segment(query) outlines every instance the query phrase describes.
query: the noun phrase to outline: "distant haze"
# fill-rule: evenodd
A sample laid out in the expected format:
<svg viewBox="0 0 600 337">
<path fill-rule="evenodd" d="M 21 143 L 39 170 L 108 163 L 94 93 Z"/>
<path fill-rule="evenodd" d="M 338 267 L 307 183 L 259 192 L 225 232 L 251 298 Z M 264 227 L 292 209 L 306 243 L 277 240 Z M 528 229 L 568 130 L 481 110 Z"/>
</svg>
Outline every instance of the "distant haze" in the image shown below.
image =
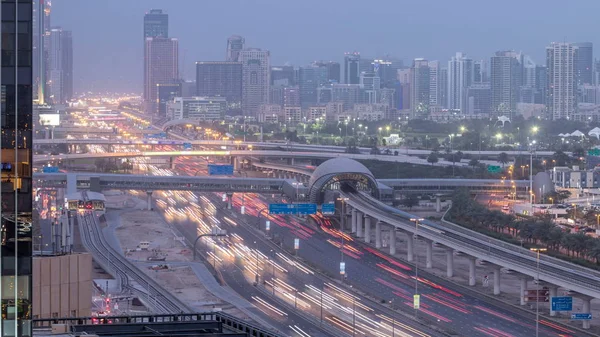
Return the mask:
<svg viewBox="0 0 600 337">
<path fill-rule="evenodd" d="M 228 35 L 237 34 L 246 37 L 246 45 L 271 50 L 272 65 L 287 63 L 303 65 L 318 59 L 342 61 L 344 52 L 356 50 L 369 57 L 388 54 L 405 60 L 406 65 L 416 56 L 445 62 L 457 51 L 462 51 L 474 59 L 489 58 L 495 50 L 512 49 L 531 55 L 536 63 L 545 64 L 544 48 L 552 41 L 588 41 L 600 48 L 600 21 L 596 18 L 600 10 L 600 0 L 561 1 L 555 0 L 534 1 L 512 0 L 492 1 L 470 0 L 432 0 L 426 1 L 396 0 L 359 1 L 355 0 L 162 0 L 53 0 L 52 24 L 73 31 L 75 91 L 100 90 L 142 92 L 143 45 L 142 22 L 144 13 L 153 7 L 165 10 L 169 15 L 171 37 L 179 37 L 182 75 L 187 79 L 195 78 L 194 62 L 198 60 L 224 60 Z"/>
</svg>

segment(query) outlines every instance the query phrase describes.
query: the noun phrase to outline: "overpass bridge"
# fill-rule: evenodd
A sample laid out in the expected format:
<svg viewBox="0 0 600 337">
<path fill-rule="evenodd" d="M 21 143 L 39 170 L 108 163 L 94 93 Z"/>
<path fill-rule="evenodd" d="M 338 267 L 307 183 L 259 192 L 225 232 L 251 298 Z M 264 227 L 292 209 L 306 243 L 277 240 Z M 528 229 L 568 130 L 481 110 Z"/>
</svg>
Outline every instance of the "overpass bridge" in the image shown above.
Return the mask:
<svg viewBox="0 0 600 337">
<path fill-rule="evenodd" d="M 55 132 L 63 132 L 69 134 L 85 134 L 87 135 L 92 134 L 114 134 L 114 128 L 99 128 L 67 126 L 61 127 L 55 127 L 51 129 Z M 131 134 L 152 134 L 161 133 L 164 131 L 151 128 L 153 129 L 127 129 L 126 131 Z"/>
</svg>

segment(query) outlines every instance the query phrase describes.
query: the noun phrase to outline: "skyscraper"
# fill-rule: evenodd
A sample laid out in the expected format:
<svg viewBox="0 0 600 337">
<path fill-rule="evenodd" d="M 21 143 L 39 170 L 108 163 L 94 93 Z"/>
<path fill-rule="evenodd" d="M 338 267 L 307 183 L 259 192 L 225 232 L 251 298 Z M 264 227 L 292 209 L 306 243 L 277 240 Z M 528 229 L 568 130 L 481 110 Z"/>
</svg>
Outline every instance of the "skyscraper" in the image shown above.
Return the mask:
<svg viewBox="0 0 600 337">
<path fill-rule="evenodd" d="M 47 98 L 47 94 L 46 90 L 48 78 L 49 52 L 50 24 L 51 2 L 42 0 L 33 0 L 33 37 L 32 44 L 33 98 L 40 104 L 44 104 Z"/>
<path fill-rule="evenodd" d="M 474 64 L 474 78 L 473 83 L 478 84 L 485 83 L 489 82 L 488 69 L 488 62 L 485 60 L 481 60 L 479 61 L 475 61 Z"/>
<path fill-rule="evenodd" d="M 345 53 L 344 64 L 344 84 L 359 84 L 360 68 L 360 53 L 356 52 L 350 53 Z"/>
<path fill-rule="evenodd" d="M 519 99 L 519 92 L 522 79 L 522 66 L 520 60 L 523 58 L 513 51 L 498 51 L 491 57 L 490 66 L 491 102 L 491 113 L 497 116 L 505 116 L 512 118 L 516 110 L 516 104 Z"/>
<path fill-rule="evenodd" d="M 397 79 L 398 70 L 402 68 L 403 64 L 402 60 L 398 60 L 390 58 L 381 58 L 373 60 L 372 66 L 373 71 L 377 73 L 381 80 L 382 87 L 393 87 Z"/>
<path fill-rule="evenodd" d="M 286 65 L 287 66 L 275 66 L 271 67 L 271 85 L 293 86 L 296 85 L 296 77 L 294 67 Z"/>
<path fill-rule="evenodd" d="M 379 93 L 381 85 L 381 81 L 377 73 L 373 71 L 367 72 L 361 72 L 360 79 L 360 88 L 362 92 L 363 96 L 361 103 L 374 104 L 379 102 Z"/>
<path fill-rule="evenodd" d="M 309 66 L 299 68 L 299 78 L 298 82 L 300 91 L 300 100 L 302 108 L 306 108 L 317 103 L 317 88 L 322 85 L 328 83 L 328 72 L 326 67 L 320 67 L 314 64 Z"/>
<path fill-rule="evenodd" d="M 428 65 L 430 70 L 430 81 L 429 106 L 440 106 L 440 100 L 441 102 L 440 95 L 440 66 L 439 61 L 430 61 Z"/>
<path fill-rule="evenodd" d="M 242 95 L 242 64 L 239 62 L 222 62 L 224 61 L 208 62 L 203 61 L 201 62 L 196 62 L 196 95 L 203 97 L 213 97 L 218 96 L 225 97 L 229 108 L 239 109 L 241 107 Z"/>
<path fill-rule="evenodd" d="M 438 78 L 439 76 L 439 84 L 438 82 L 439 90 L 439 100 L 438 102 L 439 106 L 444 107 L 442 108 L 447 108 L 448 104 L 448 69 L 446 68 L 441 68 L 437 71 L 439 72 Z"/>
<path fill-rule="evenodd" d="M 239 60 L 242 64 L 242 110 L 244 116 L 256 116 L 260 105 L 267 104 L 269 100 L 270 84 L 270 51 L 252 48 L 243 50 L 239 54 Z"/>
<path fill-rule="evenodd" d="M 144 91 L 144 97 L 146 105 L 146 111 L 155 115 L 158 111 L 157 101 L 158 93 L 158 84 L 171 84 L 179 82 L 178 55 L 178 40 L 174 38 L 154 37 L 147 37 L 145 47 Z"/>
<path fill-rule="evenodd" d="M 459 110 L 464 113 L 466 112 L 466 89 L 473 84 L 474 75 L 472 59 L 466 57 L 466 55 L 458 51 L 455 56 L 448 62 L 448 109 L 454 109 Z"/>
<path fill-rule="evenodd" d="M 577 85 L 589 84 L 593 84 L 593 44 L 590 42 L 580 42 L 571 44 L 578 49 L 576 56 L 575 65 L 575 74 Z"/>
<path fill-rule="evenodd" d="M 54 104 L 63 104 L 72 98 L 73 92 L 73 60 L 72 33 L 59 27 L 55 27 L 50 30 L 49 72 L 49 100 Z"/>
<path fill-rule="evenodd" d="M 547 69 L 546 65 L 536 65 L 535 72 L 535 84 L 534 103 L 539 104 L 546 104 L 547 94 Z"/>
<path fill-rule="evenodd" d="M 547 97 L 546 102 L 547 114 L 547 118 L 552 120 L 565 119 L 569 119 L 576 110 L 576 100 L 577 84 L 575 70 L 576 72 L 576 64 L 578 48 L 570 43 L 561 43 L 553 42 L 550 46 L 546 47 L 547 79 Z"/>
<path fill-rule="evenodd" d="M 328 82 L 335 83 L 340 83 L 341 77 L 341 67 L 339 63 L 338 62 L 328 61 L 329 62 L 322 61 L 318 61 L 320 62 L 316 62 L 313 64 L 319 67 L 323 67 L 327 69 L 327 76 Z"/>
<path fill-rule="evenodd" d="M 231 62 L 235 62 L 239 61 L 239 54 L 245 47 L 245 39 L 238 35 L 231 35 L 227 40 L 226 61 Z"/>
<path fill-rule="evenodd" d="M 160 37 L 167 38 L 169 37 L 168 30 L 168 15 L 160 9 L 152 9 L 144 15 L 144 38 L 153 37 Z"/>
<path fill-rule="evenodd" d="M 410 105 L 413 119 L 423 119 L 427 117 L 429 111 L 430 91 L 430 75 L 429 62 L 422 58 L 418 58 L 413 61 L 413 65 L 411 69 L 411 78 L 410 85 L 411 101 Z"/>
<path fill-rule="evenodd" d="M 32 336 L 31 308 L 32 296 L 32 134 L 32 61 L 31 57 L 32 47 L 32 0 L 5 0 L 0 3 L 2 15 L 1 19 L 2 47 L 2 64 L 0 80 L 0 88 L 2 95 L 2 103 L 0 107 L 1 125 L 2 131 L 0 135 L 2 188 L 0 207 L 0 218 L 2 230 L 1 247 L 2 264 L 0 264 L 0 273 L 4 287 L 1 296 L 0 334 L 4 336 Z"/>
</svg>

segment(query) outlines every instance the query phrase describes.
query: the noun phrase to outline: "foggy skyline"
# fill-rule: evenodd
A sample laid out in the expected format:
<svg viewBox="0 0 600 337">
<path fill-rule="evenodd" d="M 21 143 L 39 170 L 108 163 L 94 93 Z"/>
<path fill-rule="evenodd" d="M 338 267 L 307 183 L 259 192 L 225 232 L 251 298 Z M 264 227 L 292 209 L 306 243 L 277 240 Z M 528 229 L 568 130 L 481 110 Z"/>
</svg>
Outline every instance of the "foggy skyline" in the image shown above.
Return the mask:
<svg viewBox="0 0 600 337">
<path fill-rule="evenodd" d="M 428 4 L 388 0 L 371 3 L 330 0 L 323 2 L 311 0 L 290 3 L 274 1 L 152 0 L 143 1 L 127 0 L 84 1 L 80 0 L 53 0 L 52 25 L 73 31 L 74 57 L 74 91 L 79 92 L 90 90 L 133 91 L 142 93 L 143 42 L 142 25 L 144 15 L 150 8 L 161 8 L 169 14 L 170 36 L 179 39 L 180 48 L 181 76 L 186 79 L 195 78 L 194 62 L 224 60 L 227 37 L 233 34 L 245 36 L 247 46 L 271 50 L 272 65 L 291 64 L 299 66 L 321 59 L 343 62 L 343 52 L 357 50 L 365 57 L 373 57 L 387 54 L 404 60 L 407 66 L 413 58 L 421 57 L 446 63 L 455 52 L 461 51 L 474 59 L 488 59 L 497 50 L 513 49 L 531 55 L 536 64 L 545 64 L 545 47 L 554 41 L 580 42 L 588 41 L 600 46 L 595 34 L 599 25 L 594 15 L 600 8 L 600 2 L 590 0 L 573 3 L 568 6 L 556 0 L 528 2 L 509 0 L 497 3 L 483 3 L 473 0 L 467 0 L 451 3 L 441 0 L 431 0 Z"/>
</svg>

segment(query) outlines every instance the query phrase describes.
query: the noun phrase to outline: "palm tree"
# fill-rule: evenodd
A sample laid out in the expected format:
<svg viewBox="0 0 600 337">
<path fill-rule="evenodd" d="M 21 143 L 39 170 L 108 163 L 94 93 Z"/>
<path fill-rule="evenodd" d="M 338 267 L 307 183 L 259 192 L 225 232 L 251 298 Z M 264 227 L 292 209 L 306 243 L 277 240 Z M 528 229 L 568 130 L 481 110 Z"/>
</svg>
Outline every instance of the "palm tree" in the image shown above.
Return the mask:
<svg viewBox="0 0 600 337">
<path fill-rule="evenodd" d="M 432 166 L 439 161 L 439 160 L 437 152 L 431 152 L 427 158 L 427 162 L 431 163 Z"/>
<path fill-rule="evenodd" d="M 509 162 L 509 158 L 507 153 L 503 152 L 499 154 L 498 160 L 502 165 L 503 169 L 505 165 L 505 164 Z"/>
</svg>

